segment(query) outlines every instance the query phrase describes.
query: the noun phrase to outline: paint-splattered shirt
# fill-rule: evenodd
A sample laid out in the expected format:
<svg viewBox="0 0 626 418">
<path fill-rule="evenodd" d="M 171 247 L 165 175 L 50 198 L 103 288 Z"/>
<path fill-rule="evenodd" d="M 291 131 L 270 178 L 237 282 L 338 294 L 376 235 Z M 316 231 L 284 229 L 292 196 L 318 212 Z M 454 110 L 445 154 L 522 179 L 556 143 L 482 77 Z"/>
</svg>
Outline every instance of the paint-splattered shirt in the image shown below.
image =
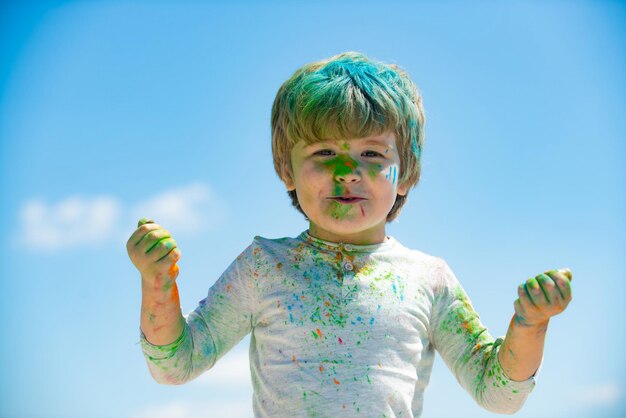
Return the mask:
<svg viewBox="0 0 626 418">
<path fill-rule="evenodd" d="M 443 259 L 408 249 L 389 236 L 383 244 L 371 245 L 338 244 L 315 239 L 305 232 L 296 238 L 268 239 L 259 237 L 230 265 L 193 312 L 187 315 L 184 331 L 178 340 L 166 346 L 153 346 L 141 335 L 142 348 L 153 377 L 160 383 L 180 384 L 193 379 L 207 369 L 250 332 L 250 365 L 253 388 L 253 409 L 256 417 L 419 417 L 422 411 L 423 395 L 431 374 L 435 350 L 439 353 L 460 383 L 480 405 L 495 412 L 511 413 L 520 408 L 534 386 L 534 377 L 522 382 L 511 381 L 503 372 L 496 357 L 502 338 L 494 340 L 480 321 L 464 291 Z"/>
</svg>

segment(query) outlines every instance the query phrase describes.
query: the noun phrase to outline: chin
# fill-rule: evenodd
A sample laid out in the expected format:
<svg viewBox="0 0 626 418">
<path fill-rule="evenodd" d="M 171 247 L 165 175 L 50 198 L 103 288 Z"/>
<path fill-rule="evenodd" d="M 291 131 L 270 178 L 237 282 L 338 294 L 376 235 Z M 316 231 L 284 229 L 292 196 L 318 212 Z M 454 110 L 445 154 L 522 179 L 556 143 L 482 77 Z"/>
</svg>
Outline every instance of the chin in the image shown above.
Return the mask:
<svg viewBox="0 0 626 418">
<path fill-rule="evenodd" d="M 349 235 L 367 231 L 375 226 L 368 223 L 364 223 L 362 219 L 348 219 L 334 220 L 334 219 L 329 222 L 317 223 L 318 227 L 322 228 L 329 232 L 336 233 L 334 234 Z"/>
</svg>

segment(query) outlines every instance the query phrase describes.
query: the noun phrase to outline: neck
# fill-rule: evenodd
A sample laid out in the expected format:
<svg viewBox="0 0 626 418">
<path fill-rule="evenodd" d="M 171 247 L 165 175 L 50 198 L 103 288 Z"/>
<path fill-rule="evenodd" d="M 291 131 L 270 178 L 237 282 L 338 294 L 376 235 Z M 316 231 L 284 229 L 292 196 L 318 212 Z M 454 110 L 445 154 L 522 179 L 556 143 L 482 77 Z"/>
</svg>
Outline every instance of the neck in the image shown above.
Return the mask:
<svg viewBox="0 0 626 418">
<path fill-rule="evenodd" d="M 316 238 L 326 241 L 338 243 L 342 243 L 358 245 L 365 245 L 380 244 L 386 241 L 386 237 L 385 229 L 378 228 L 374 230 L 361 231 L 356 233 L 348 233 L 346 234 L 327 231 L 311 223 L 309 226 L 309 235 Z"/>
</svg>

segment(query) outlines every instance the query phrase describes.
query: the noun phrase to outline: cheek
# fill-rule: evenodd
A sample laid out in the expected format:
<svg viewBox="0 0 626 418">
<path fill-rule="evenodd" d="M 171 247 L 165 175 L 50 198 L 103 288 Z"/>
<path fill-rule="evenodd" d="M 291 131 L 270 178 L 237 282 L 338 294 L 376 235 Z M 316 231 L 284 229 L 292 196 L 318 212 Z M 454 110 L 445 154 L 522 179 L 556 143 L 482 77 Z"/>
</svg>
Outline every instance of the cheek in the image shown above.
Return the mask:
<svg viewBox="0 0 626 418">
<path fill-rule="evenodd" d="M 323 180 L 324 176 L 314 168 L 308 168 L 310 169 L 301 170 L 295 184 L 299 199 L 301 195 L 303 199 L 313 199 L 321 192 L 323 185 Z"/>
<path fill-rule="evenodd" d="M 388 183 L 394 186 L 397 184 L 399 172 L 399 165 L 394 163 L 389 165 L 375 164 L 370 164 L 367 169 L 367 173 L 369 177 L 372 181 L 383 180 Z"/>
<path fill-rule="evenodd" d="M 385 179 L 395 186 L 397 183 L 398 176 L 399 172 L 399 167 L 396 163 L 387 167 L 387 170 L 385 170 Z"/>
<path fill-rule="evenodd" d="M 371 180 L 375 180 L 384 173 L 385 169 L 385 167 L 381 164 L 370 164 L 367 168 L 367 173 Z"/>
</svg>

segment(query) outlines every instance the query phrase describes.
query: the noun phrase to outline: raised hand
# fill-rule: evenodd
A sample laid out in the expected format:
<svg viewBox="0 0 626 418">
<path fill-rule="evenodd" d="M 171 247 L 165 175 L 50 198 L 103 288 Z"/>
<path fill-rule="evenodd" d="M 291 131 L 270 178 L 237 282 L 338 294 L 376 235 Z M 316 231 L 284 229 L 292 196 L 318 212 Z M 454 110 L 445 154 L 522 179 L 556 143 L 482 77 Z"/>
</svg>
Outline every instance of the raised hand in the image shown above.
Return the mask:
<svg viewBox="0 0 626 418">
<path fill-rule="evenodd" d="M 127 249 L 130 259 L 141 274 L 142 288 L 141 328 L 149 342 L 158 345 L 165 345 L 172 342 L 182 335 L 184 320 L 181 313 L 178 289 L 175 279 L 177 278 L 179 271 L 177 263 L 181 254 L 174 239 L 169 232 L 153 221 L 142 218 L 138 223 L 138 227 L 132 234 L 127 243 Z"/>
<path fill-rule="evenodd" d="M 560 270 L 551 270 L 529 279 L 523 284 L 518 287 L 518 294 L 519 298 L 514 302 L 515 313 L 514 320 L 516 324 L 526 326 L 547 325 L 550 318 L 564 311 L 571 300 L 572 296 L 571 286 L 572 274 L 570 269 L 562 269 Z"/>
<path fill-rule="evenodd" d="M 153 221 L 142 218 L 138 223 L 138 227 L 131 236 L 127 243 L 127 249 L 129 257 L 135 266 L 140 272 L 144 280 L 154 279 L 167 277 L 175 281 L 179 271 L 177 263 L 181 255 L 176 243 L 169 232 Z"/>
</svg>

